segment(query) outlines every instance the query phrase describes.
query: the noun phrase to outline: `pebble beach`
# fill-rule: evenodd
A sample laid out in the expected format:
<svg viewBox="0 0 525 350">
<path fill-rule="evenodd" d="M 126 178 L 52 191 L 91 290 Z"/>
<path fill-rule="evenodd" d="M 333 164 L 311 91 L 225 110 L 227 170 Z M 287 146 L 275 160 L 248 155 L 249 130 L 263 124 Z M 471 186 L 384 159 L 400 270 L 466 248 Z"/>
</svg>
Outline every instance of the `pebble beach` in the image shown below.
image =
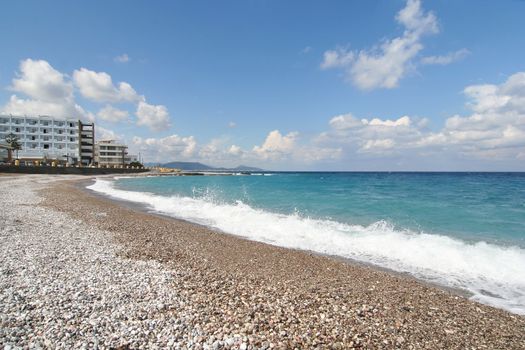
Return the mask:
<svg viewBox="0 0 525 350">
<path fill-rule="evenodd" d="M 186 222 L 159 216 L 93 194 L 86 190 L 87 178 L 72 176 L 26 175 L 22 176 L 0 176 L 0 252 L 0 344 L 5 349 L 29 348 L 142 349 L 344 349 L 525 349 L 525 317 L 474 302 L 459 294 L 432 286 L 406 276 L 304 251 L 292 250 L 246 240 Z"/>
</svg>

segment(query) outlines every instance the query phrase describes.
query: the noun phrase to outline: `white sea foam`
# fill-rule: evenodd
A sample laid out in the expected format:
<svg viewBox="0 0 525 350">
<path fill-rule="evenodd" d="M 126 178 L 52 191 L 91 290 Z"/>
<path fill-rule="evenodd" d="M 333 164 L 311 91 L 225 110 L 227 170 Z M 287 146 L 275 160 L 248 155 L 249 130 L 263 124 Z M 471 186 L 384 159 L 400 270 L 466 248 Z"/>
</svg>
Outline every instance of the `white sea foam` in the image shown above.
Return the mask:
<svg viewBox="0 0 525 350">
<path fill-rule="evenodd" d="M 344 257 L 378 265 L 398 271 L 407 272 L 419 278 L 446 286 L 464 289 L 472 293 L 472 299 L 520 314 L 525 314 L 525 250 L 518 247 L 506 247 L 480 242 L 471 244 L 445 236 L 396 230 L 386 222 L 380 221 L 368 226 L 350 225 L 328 220 L 319 220 L 302 217 L 300 214 L 288 215 L 277 214 L 253 208 L 239 201 L 235 204 L 218 204 L 202 199 L 175 196 L 169 197 L 149 193 L 127 191 L 116 189 L 111 181 L 98 179 L 95 183 L 87 188 L 120 199 L 146 204 L 151 210 L 211 227 L 250 239 L 284 247 L 295 248 Z"/>
</svg>

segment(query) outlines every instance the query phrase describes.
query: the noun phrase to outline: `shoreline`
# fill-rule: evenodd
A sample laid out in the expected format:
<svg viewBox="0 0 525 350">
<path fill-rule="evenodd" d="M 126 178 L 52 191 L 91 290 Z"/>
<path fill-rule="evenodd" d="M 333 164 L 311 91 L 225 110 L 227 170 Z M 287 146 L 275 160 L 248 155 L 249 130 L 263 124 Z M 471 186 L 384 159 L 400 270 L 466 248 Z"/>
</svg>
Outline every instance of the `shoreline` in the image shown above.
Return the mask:
<svg viewBox="0 0 525 350">
<path fill-rule="evenodd" d="M 96 181 L 96 178 L 78 180 L 73 182 L 74 186 L 88 195 L 94 196 L 103 200 L 115 203 L 132 210 L 170 220 L 173 220 L 200 227 L 220 234 L 227 235 L 233 238 L 243 240 L 294 251 L 306 253 L 328 258 L 358 267 L 367 268 L 378 271 L 385 272 L 391 275 L 416 281 L 430 287 L 439 289 L 467 299 L 473 295 L 472 293 L 467 290 L 447 286 L 420 279 L 407 272 L 398 271 L 370 263 L 335 255 L 325 254 L 313 251 L 300 249 L 283 247 L 253 240 L 246 237 L 236 235 L 211 227 L 180 218 L 175 217 L 150 210 L 146 204 L 130 201 L 120 199 L 85 188 Z M 108 175 L 103 177 L 113 179 L 115 175 Z M 143 176 L 141 175 L 133 175 L 136 176 Z"/>
<path fill-rule="evenodd" d="M 24 305 L 36 305 L 24 311 L 19 301 L 12 301 L 1 312 L 0 343 L 29 344 L 28 337 L 42 337 L 43 345 L 47 338 L 51 347 L 68 347 L 95 344 L 109 348 L 166 347 L 226 349 L 313 348 L 438 348 L 461 349 L 468 347 L 518 349 L 525 348 L 525 318 L 505 311 L 480 304 L 409 278 L 365 266 L 359 266 L 309 252 L 286 249 L 221 233 L 193 224 L 140 211 L 80 189 L 74 180 L 52 177 L 20 177 L 0 177 L 0 186 L 4 192 L 2 218 L 6 223 L 2 229 L 2 261 L 0 278 L 0 301 L 10 301 L 13 291 L 24 296 Z M 19 323 L 30 319 L 30 331 L 20 331 Z M 53 337 L 55 332 L 71 332 L 58 340 Z M 38 288 L 27 285 L 28 272 Z M 65 291 L 48 287 L 57 281 L 59 288 L 70 288 Z M 41 316 L 54 311 L 57 316 Z M 65 319 L 57 324 L 55 318 Z M 24 222 L 30 216 L 33 222 Z M 43 296 L 38 293 L 51 291 Z"/>
</svg>

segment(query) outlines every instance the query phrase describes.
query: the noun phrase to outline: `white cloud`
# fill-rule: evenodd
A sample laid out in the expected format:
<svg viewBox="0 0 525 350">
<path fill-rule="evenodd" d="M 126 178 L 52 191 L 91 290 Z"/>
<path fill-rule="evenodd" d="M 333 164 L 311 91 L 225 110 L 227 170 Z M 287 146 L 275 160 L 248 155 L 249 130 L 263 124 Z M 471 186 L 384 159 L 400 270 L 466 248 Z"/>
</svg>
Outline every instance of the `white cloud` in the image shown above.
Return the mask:
<svg viewBox="0 0 525 350">
<path fill-rule="evenodd" d="M 330 125 L 333 129 L 338 130 L 344 130 L 359 127 L 360 127 L 364 124 L 360 120 L 356 118 L 350 113 L 342 115 L 340 115 L 333 117 L 329 122 Z"/>
<path fill-rule="evenodd" d="M 340 68 L 348 67 L 354 63 L 354 56 L 355 56 L 354 52 L 348 50 L 344 48 L 337 48 L 337 49 L 324 52 L 323 57 L 323 61 L 321 64 L 321 69 Z"/>
<path fill-rule="evenodd" d="M 121 140 L 123 137 L 121 135 L 117 135 L 113 130 L 107 129 L 98 125 L 97 124 L 95 129 L 96 135 L 96 139 L 99 140 Z"/>
<path fill-rule="evenodd" d="M 234 128 L 236 127 L 236 123 L 232 121 L 231 120 L 228 124 L 229 129 L 230 128 Z"/>
<path fill-rule="evenodd" d="M 236 156 L 240 156 L 241 155 L 243 151 L 242 150 L 239 146 L 235 145 L 231 145 L 227 152 L 232 155 Z"/>
<path fill-rule="evenodd" d="M 446 65 L 463 59 L 470 54 L 470 51 L 464 48 L 457 51 L 449 53 L 445 55 L 423 57 L 421 61 L 422 64 L 431 65 Z"/>
<path fill-rule="evenodd" d="M 96 102 L 136 102 L 143 101 L 144 97 L 138 95 L 131 85 L 125 82 L 120 82 L 117 87 L 113 84 L 111 76 L 104 72 L 97 72 L 84 68 L 80 68 L 79 70 L 75 70 L 73 74 L 73 79 L 82 96 Z"/>
<path fill-rule="evenodd" d="M 368 140 L 362 145 L 361 150 L 362 151 L 372 151 L 376 152 L 379 150 L 389 150 L 393 148 L 396 144 L 396 142 L 392 139 L 378 139 L 376 140 Z"/>
<path fill-rule="evenodd" d="M 39 100 L 27 99 L 20 98 L 15 95 L 11 95 L 9 101 L 0 109 L 0 113 L 16 115 L 43 115 L 54 116 L 64 118 L 79 118 L 85 120 L 93 121 L 95 116 L 91 113 L 86 111 L 80 106 L 74 103 L 74 101 L 65 100 L 60 102 L 51 102 Z"/>
<path fill-rule="evenodd" d="M 175 134 L 162 138 L 148 138 L 134 137 L 132 141 L 133 149 L 141 152 L 148 161 L 168 162 L 167 161 L 183 159 L 185 160 L 190 159 L 195 155 L 197 148 L 197 142 L 193 136 L 183 137 Z"/>
<path fill-rule="evenodd" d="M 126 63 L 130 61 L 131 59 L 125 52 L 124 54 L 117 56 L 114 59 L 115 62 L 120 63 Z"/>
<path fill-rule="evenodd" d="M 169 115 L 168 111 L 166 107 L 162 105 L 151 105 L 143 101 L 140 101 L 137 108 L 136 115 L 138 119 L 137 121 L 137 125 L 142 126 L 142 125 L 147 126 L 150 130 L 155 131 L 160 131 L 170 127 L 169 119 Z"/>
<path fill-rule="evenodd" d="M 347 129 L 363 127 L 368 125 L 371 126 L 384 126 L 391 127 L 402 126 L 409 127 L 411 124 L 411 120 L 409 116 L 403 116 L 396 120 L 383 120 L 378 118 L 374 118 L 370 120 L 366 119 L 358 119 L 354 117 L 351 113 L 347 113 L 349 114 L 340 115 L 333 117 L 329 122 L 330 126 L 334 129 L 339 130 L 347 130 Z"/>
<path fill-rule="evenodd" d="M 291 132 L 284 136 L 277 130 L 272 130 L 267 136 L 264 142 L 261 146 L 254 146 L 253 152 L 259 156 L 264 159 L 279 159 L 289 154 L 293 151 L 298 136 L 298 132 Z"/>
<path fill-rule="evenodd" d="M 75 102 L 72 83 L 68 80 L 66 75 L 53 68 L 47 61 L 27 59 L 20 62 L 19 71 L 16 78 L 12 80 L 12 85 L 8 88 L 15 92 L 28 96 L 30 98 L 22 98 L 15 94 L 10 96 L 9 100 L 1 109 L 1 113 L 24 115 L 50 115 L 59 117 L 78 118 L 91 120 L 95 117 Z"/>
<path fill-rule="evenodd" d="M 345 71 L 347 79 L 360 89 L 365 90 L 370 90 L 378 88 L 385 88 L 389 89 L 397 87 L 400 81 L 413 67 L 412 61 L 423 48 L 421 41 L 422 37 L 429 34 L 434 34 L 439 32 L 436 16 L 432 13 L 422 11 L 420 0 L 407 0 L 406 6 L 396 15 L 396 20 L 405 27 L 403 35 L 390 40 L 386 40 L 378 46 L 368 50 L 352 51 L 339 48 L 335 50 L 325 51 L 321 68 L 341 68 Z"/>
<path fill-rule="evenodd" d="M 346 145 L 346 150 L 350 152 L 367 153 L 389 153 L 400 145 L 408 145 L 420 139 L 427 122 L 427 119 L 412 118 L 408 116 L 403 116 L 395 120 L 377 118 L 367 119 L 359 119 L 350 113 L 342 115 L 335 116 L 328 121 L 332 131 L 321 133 L 316 139 L 317 142 L 323 144 L 342 144 Z"/>
<path fill-rule="evenodd" d="M 511 76 L 501 85 L 487 84 L 467 86 L 463 92 L 468 99 L 467 106 L 473 113 L 466 116 L 455 115 L 447 118 L 443 127 L 437 131 L 426 130 L 428 120 L 403 116 L 394 120 L 374 118 L 370 119 L 359 119 L 350 114 L 334 116 L 329 122 L 331 130 L 320 134 L 317 138 L 317 142 L 324 145 L 344 145 L 345 153 L 374 153 L 382 155 L 396 154 L 402 156 L 419 153 L 430 154 L 438 154 L 442 152 L 450 152 L 456 156 L 495 159 L 518 159 L 525 151 L 525 72 L 519 72 Z"/>
<path fill-rule="evenodd" d="M 11 90 L 22 93 L 34 99 L 43 101 L 54 102 L 65 99 L 65 100 L 72 99 L 73 95 L 73 88 L 70 82 L 65 81 L 65 75 L 54 69 L 47 61 L 27 59 L 20 62 L 20 72 L 17 78 L 13 79 L 12 83 Z"/>
<path fill-rule="evenodd" d="M 118 109 L 113 107 L 109 105 L 106 105 L 105 107 L 100 110 L 97 114 L 97 117 L 103 120 L 111 122 L 117 122 L 124 121 L 128 119 L 129 114 L 127 111 Z"/>
</svg>

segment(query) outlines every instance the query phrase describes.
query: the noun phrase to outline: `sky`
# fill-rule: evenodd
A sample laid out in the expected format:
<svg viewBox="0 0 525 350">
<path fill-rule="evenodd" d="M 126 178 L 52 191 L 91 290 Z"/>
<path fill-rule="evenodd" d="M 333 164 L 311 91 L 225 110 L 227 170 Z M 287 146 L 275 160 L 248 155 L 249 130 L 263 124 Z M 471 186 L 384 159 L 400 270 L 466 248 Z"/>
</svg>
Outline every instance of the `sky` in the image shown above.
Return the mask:
<svg viewBox="0 0 525 350">
<path fill-rule="evenodd" d="M 117 139 L 128 144 L 130 153 L 140 154 L 145 162 L 197 161 L 216 166 L 251 165 L 273 170 L 396 171 L 525 171 L 525 0 L 383 0 L 283 1 L 279 0 L 169 1 L 32 1 L 3 1 L 0 16 L 0 113 L 67 117 L 95 121 L 97 139 Z"/>
</svg>

